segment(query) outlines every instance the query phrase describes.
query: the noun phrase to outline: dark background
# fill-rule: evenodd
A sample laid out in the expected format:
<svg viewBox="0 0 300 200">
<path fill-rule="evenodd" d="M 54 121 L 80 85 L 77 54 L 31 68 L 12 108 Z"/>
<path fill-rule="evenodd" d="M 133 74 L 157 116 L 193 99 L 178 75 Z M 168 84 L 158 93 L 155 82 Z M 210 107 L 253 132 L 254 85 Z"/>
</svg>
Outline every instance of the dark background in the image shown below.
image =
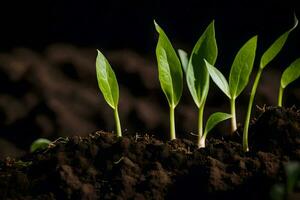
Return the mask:
<svg viewBox="0 0 300 200">
<path fill-rule="evenodd" d="M 257 34 L 259 36 L 256 63 L 254 67 L 255 72 L 262 53 L 275 39 L 293 25 L 293 12 L 300 18 L 300 8 L 292 1 L 220 1 L 212 0 L 204 1 L 198 0 L 168 1 L 123 1 L 119 0 L 107 1 L 88 0 L 84 1 L 17 1 L 0 2 L 0 146 L 0 155 L 21 155 L 20 150 L 27 150 L 34 139 L 45 137 L 53 140 L 60 136 L 86 135 L 100 129 L 109 131 L 114 130 L 113 114 L 104 101 L 97 87 L 95 72 L 96 47 L 104 52 L 115 70 L 120 86 L 120 116 L 125 134 L 146 133 L 155 134 L 159 137 L 168 138 L 169 125 L 167 102 L 158 84 L 155 51 L 157 36 L 153 23 L 154 18 L 165 31 L 176 48 L 182 48 L 190 52 L 196 42 L 208 24 L 214 19 L 219 53 L 216 65 L 227 75 L 235 54 L 248 39 Z M 294 60 L 300 56 L 300 32 L 298 27 L 290 36 L 282 51 L 264 72 L 255 102 L 259 106 L 276 104 L 280 73 Z M 189 137 L 188 133 L 197 131 L 197 110 L 185 86 L 182 99 L 176 111 L 177 132 L 180 137 Z M 204 114 L 206 119 L 211 112 L 220 111 L 229 112 L 229 101 L 212 83 Z M 284 98 L 287 106 L 299 105 L 300 94 L 299 81 L 290 85 Z M 249 96 L 250 82 L 249 86 L 237 101 L 237 120 L 242 124 Z"/>
<path fill-rule="evenodd" d="M 0 48 L 4 50 L 18 46 L 22 46 L 37 49 L 43 49 L 46 45 L 59 42 L 69 43 L 81 46 L 90 46 L 103 49 L 130 48 L 143 53 L 152 54 L 156 43 L 156 39 L 153 24 L 153 18 L 165 29 L 172 41 L 184 44 L 191 48 L 203 30 L 212 19 L 216 20 L 217 39 L 223 59 L 227 60 L 227 54 L 237 50 L 235 49 L 254 34 L 259 34 L 259 46 L 263 48 L 267 46 L 280 34 L 293 24 L 293 12 L 299 15 L 299 7 L 293 1 L 245 1 L 189 0 L 177 1 L 167 0 L 163 1 L 159 0 L 145 1 L 137 0 L 121 1 L 123 0 L 102 1 L 91 0 L 83 1 L 76 0 L 54 1 L 8 1 L 5 5 L 1 5 L 1 16 L 0 20 L 1 30 Z M 295 48 L 299 43 L 295 33 L 289 44 L 291 48 Z"/>
</svg>

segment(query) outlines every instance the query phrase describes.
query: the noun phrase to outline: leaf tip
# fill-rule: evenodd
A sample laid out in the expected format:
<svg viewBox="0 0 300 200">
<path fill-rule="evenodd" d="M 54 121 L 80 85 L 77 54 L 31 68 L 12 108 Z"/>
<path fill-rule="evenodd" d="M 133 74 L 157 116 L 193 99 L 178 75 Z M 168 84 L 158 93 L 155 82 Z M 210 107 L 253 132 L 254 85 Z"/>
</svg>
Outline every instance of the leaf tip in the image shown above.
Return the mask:
<svg viewBox="0 0 300 200">
<path fill-rule="evenodd" d="M 298 25 L 298 19 L 294 10 L 294 25 L 292 29 L 295 29 Z"/>
<path fill-rule="evenodd" d="M 160 32 L 160 27 L 154 18 L 153 22 L 155 26 L 155 29 L 158 31 L 156 32 Z"/>
</svg>

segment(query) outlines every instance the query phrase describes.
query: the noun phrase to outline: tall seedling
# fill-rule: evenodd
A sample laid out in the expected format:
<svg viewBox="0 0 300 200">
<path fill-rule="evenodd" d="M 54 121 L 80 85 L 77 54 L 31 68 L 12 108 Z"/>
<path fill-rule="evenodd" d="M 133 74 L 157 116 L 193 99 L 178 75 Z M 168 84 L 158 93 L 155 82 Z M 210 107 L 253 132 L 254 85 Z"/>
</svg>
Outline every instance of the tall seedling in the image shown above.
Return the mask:
<svg viewBox="0 0 300 200">
<path fill-rule="evenodd" d="M 204 132 L 203 131 L 203 113 L 205 104 L 209 89 L 209 74 L 206 68 L 204 59 L 205 59 L 214 64 L 217 58 L 217 45 L 215 35 L 214 21 L 212 21 L 198 40 L 194 47 L 189 60 L 187 64 L 187 54 L 183 50 L 179 50 L 179 54 L 186 73 L 186 78 L 188 87 L 191 94 L 195 103 L 198 108 L 198 148 L 205 147 L 205 141 L 208 131 L 212 129 L 216 124 L 230 117 L 232 117 L 225 113 L 215 113 L 209 117 Z"/>
<path fill-rule="evenodd" d="M 264 53 L 261 58 L 258 71 L 252 88 L 248 106 L 247 114 L 245 120 L 243 134 L 243 147 L 244 151 L 249 151 L 248 142 L 248 132 L 251 114 L 254 99 L 258 84 L 263 70 L 279 53 L 283 47 L 290 33 L 296 28 L 298 24 L 298 20 L 295 15 L 295 21 L 294 26 L 283 34 L 278 38 L 275 41 Z"/>
<path fill-rule="evenodd" d="M 158 65 L 158 71 L 160 84 L 163 91 L 167 99 L 170 109 L 170 136 L 171 140 L 176 139 L 175 122 L 175 115 L 174 111 L 181 97 L 183 88 L 183 81 L 181 65 L 180 61 L 170 41 L 165 33 L 161 27 L 154 21 L 155 27 L 159 35 L 158 41 L 156 49 L 156 54 Z"/>
<path fill-rule="evenodd" d="M 114 110 L 114 114 L 115 122 L 116 126 L 117 136 L 120 137 L 122 136 L 120 120 L 119 119 L 118 109 L 119 95 L 119 88 L 117 80 L 115 74 L 106 58 L 104 56 L 99 50 L 97 50 L 98 54 L 96 60 L 96 72 L 98 83 L 99 88 L 102 93 L 104 98 L 110 107 Z"/>
<path fill-rule="evenodd" d="M 238 52 L 235 58 L 231 67 L 229 78 L 229 84 L 223 74 L 208 61 L 205 62 L 207 68 L 210 75 L 212 79 L 215 83 L 223 92 L 230 100 L 231 114 L 232 115 L 231 122 L 232 133 L 237 129 L 236 116 L 236 112 L 235 103 L 236 99 L 245 88 L 249 80 L 250 75 L 252 70 L 255 57 L 256 48 L 257 44 L 257 36 L 254 36 L 244 44 Z"/>
</svg>

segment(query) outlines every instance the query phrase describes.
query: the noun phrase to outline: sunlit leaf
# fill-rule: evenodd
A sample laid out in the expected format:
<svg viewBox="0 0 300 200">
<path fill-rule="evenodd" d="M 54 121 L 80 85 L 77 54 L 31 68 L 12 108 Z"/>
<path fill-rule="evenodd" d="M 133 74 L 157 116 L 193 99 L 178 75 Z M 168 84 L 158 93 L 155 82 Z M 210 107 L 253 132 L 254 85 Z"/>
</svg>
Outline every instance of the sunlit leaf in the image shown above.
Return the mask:
<svg viewBox="0 0 300 200">
<path fill-rule="evenodd" d="M 175 107 L 178 103 L 181 97 L 183 88 L 183 78 L 180 60 L 177 56 L 175 51 L 170 41 L 165 33 L 159 25 L 154 21 L 156 29 L 159 34 L 159 37 L 156 49 L 156 53 L 158 65 L 159 79 L 161 87 L 163 91 L 167 98 L 170 107 Z"/>
<path fill-rule="evenodd" d="M 50 140 L 42 138 L 40 138 L 36 140 L 31 144 L 30 148 L 30 152 L 35 152 L 33 151 L 39 150 L 46 149 L 49 145 L 51 142 Z"/>
<path fill-rule="evenodd" d="M 198 107 L 205 102 L 208 93 L 209 87 L 209 74 L 206 68 L 204 60 L 205 59 L 210 63 L 214 65 L 217 58 L 217 45 L 215 37 L 214 21 L 212 21 L 201 36 L 194 47 L 189 60 L 188 67 L 186 73 L 187 84 L 194 101 Z"/>
<path fill-rule="evenodd" d="M 219 123 L 232 117 L 232 115 L 225 113 L 220 112 L 216 112 L 211 115 L 210 116 L 207 121 L 206 124 L 205 130 L 204 133 L 205 135 Z"/>
<path fill-rule="evenodd" d="M 294 81 L 300 77 L 300 58 L 298 58 L 287 68 L 285 70 L 282 75 L 281 80 L 281 87 L 284 88 L 289 84 Z"/>
<path fill-rule="evenodd" d="M 186 73 L 186 71 L 188 64 L 189 60 L 187 52 L 183 51 L 185 50 L 179 49 L 178 50 L 179 57 L 181 61 L 182 67 L 185 73 Z"/>
<path fill-rule="evenodd" d="M 252 71 L 254 61 L 255 57 L 257 42 L 257 36 L 254 36 L 244 44 L 237 54 L 233 62 L 230 72 L 229 80 L 230 96 L 234 99 L 243 91 L 247 84 L 248 84 L 250 75 Z"/>
<path fill-rule="evenodd" d="M 119 99 L 119 88 L 117 80 L 114 72 L 111 67 L 109 63 L 102 53 L 98 50 L 98 55 L 96 59 L 96 71 L 98 83 L 98 85 L 107 103 L 114 109 L 117 107 Z"/>
</svg>

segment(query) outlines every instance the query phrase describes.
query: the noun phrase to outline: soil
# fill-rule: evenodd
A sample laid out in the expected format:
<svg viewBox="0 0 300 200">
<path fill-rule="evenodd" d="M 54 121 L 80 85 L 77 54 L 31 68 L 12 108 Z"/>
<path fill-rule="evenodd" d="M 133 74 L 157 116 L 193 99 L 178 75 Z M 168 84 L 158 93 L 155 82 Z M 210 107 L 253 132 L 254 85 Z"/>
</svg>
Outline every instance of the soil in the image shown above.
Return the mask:
<svg viewBox="0 0 300 200">
<path fill-rule="evenodd" d="M 212 137 L 208 139 L 206 149 L 197 149 L 195 142 L 185 139 L 177 139 L 173 141 L 164 142 L 150 135 L 131 135 L 127 134 L 121 138 L 117 138 L 114 134 L 100 131 L 85 137 L 76 136 L 58 139 L 45 150 L 32 154 L 28 154 L 19 160 L 9 159 L 0 162 L 0 199 L 136 199 L 221 199 L 244 200 L 270 199 L 270 189 L 276 183 L 285 182 L 284 165 L 289 161 L 300 161 L 300 112 L 295 108 L 287 109 L 274 107 L 264 109 L 257 119 L 253 120 L 250 131 L 250 152 L 244 154 L 241 144 L 235 141 L 235 137 L 223 139 Z M 299 199 L 299 193 L 294 193 L 294 199 Z"/>
</svg>

